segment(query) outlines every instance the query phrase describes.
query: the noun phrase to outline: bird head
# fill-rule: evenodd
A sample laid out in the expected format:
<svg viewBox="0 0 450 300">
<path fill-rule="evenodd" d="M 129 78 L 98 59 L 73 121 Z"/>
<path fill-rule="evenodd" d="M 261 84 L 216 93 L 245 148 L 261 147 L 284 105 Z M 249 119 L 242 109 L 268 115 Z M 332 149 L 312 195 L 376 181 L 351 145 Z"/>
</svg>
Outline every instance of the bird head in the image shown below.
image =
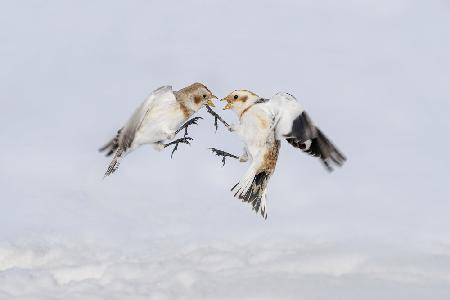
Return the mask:
<svg viewBox="0 0 450 300">
<path fill-rule="evenodd" d="M 188 96 L 189 106 L 196 111 L 197 111 L 206 104 L 213 107 L 215 106 L 212 100 L 217 99 L 217 97 L 211 93 L 211 91 L 204 85 L 200 83 L 195 83 L 183 89 L 183 93 L 184 91 Z"/>
<path fill-rule="evenodd" d="M 234 111 L 238 114 L 240 114 L 246 109 L 255 103 L 260 97 L 254 93 L 250 91 L 246 90 L 235 90 L 227 96 L 224 98 L 220 100 L 222 101 L 226 101 L 227 103 L 223 109 L 225 110 L 230 109 Z"/>
</svg>

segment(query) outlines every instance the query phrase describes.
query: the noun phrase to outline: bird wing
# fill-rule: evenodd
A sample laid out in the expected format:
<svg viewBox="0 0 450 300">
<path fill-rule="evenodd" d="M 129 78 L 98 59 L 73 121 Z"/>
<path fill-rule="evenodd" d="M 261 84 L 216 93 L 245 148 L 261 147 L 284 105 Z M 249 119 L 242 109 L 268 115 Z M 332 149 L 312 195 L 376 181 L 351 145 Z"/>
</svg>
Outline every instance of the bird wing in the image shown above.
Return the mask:
<svg viewBox="0 0 450 300">
<path fill-rule="evenodd" d="M 140 128 L 146 116 L 151 110 L 154 105 L 158 103 L 165 102 L 175 102 L 176 100 L 172 90 L 172 86 L 163 86 L 152 92 L 152 93 L 136 110 L 130 118 L 124 127 L 119 141 L 120 145 L 119 146 L 125 150 L 130 147 L 134 139 L 136 133 Z"/>
<path fill-rule="evenodd" d="M 156 103 L 167 102 L 175 102 L 176 100 L 171 86 L 162 86 L 152 92 L 142 104 L 136 109 L 127 122 L 121 129 L 119 129 L 115 137 L 109 142 L 99 149 L 99 151 L 109 151 L 105 154 L 108 156 L 114 153 L 119 149 L 123 152 L 127 150 L 131 145 L 135 137 L 136 132 L 138 131 L 144 121 L 145 117 Z"/>
<path fill-rule="evenodd" d="M 277 93 L 271 100 L 271 105 L 277 108 L 278 112 L 279 120 L 275 130 L 280 138 L 283 137 L 294 147 L 300 149 L 304 152 L 313 156 L 320 158 L 327 170 L 332 171 L 332 164 L 339 166 L 343 164 L 346 158 L 328 138 L 313 122 L 307 113 L 296 100 L 292 95 L 285 93 Z"/>
<path fill-rule="evenodd" d="M 98 150 L 101 151 L 107 151 L 106 156 L 114 155 L 113 159 L 107 169 L 105 176 L 108 176 L 116 171 L 119 166 L 121 158 L 122 158 L 124 153 L 130 148 L 134 140 L 136 133 L 140 128 L 146 116 L 157 103 L 168 102 L 175 102 L 176 100 L 171 86 L 162 86 L 152 92 L 142 104 L 137 108 L 124 126 L 120 129 L 118 131 L 115 137 L 105 145 Z"/>
</svg>

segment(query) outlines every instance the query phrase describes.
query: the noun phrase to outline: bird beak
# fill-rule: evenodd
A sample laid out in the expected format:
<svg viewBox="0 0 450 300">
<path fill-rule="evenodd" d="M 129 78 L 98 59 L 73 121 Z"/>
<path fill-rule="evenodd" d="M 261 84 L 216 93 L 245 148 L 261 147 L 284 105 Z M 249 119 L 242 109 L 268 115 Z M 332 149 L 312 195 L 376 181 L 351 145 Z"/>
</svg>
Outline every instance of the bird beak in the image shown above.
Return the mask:
<svg viewBox="0 0 450 300">
<path fill-rule="evenodd" d="M 224 110 L 231 109 L 232 108 L 232 104 L 231 103 L 227 103 L 223 109 Z"/>
<path fill-rule="evenodd" d="M 207 104 L 208 105 L 211 107 L 215 107 L 215 106 L 211 99 L 208 99 Z M 217 98 L 218 97 L 214 98 L 217 99 Z"/>
</svg>

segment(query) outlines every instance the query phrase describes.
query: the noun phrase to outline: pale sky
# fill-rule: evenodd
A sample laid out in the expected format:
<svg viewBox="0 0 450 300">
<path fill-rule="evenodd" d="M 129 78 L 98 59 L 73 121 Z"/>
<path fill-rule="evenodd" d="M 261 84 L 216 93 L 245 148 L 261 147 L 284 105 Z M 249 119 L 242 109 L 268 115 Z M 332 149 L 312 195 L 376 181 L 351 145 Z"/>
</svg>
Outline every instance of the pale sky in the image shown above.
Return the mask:
<svg viewBox="0 0 450 300">
<path fill-rule="evenodd" d="M 229 250 L 232 258 L 243 257 L 246 248 L 259 248 L 264 243 L 275 271 L 282 267 L 285 256 L 278 249 L 278 241 L 293 253 L 300 242 L 315 250 L 315 243 L 336 244 L 321 270 L 334 270 L 336 253 L 364 259 L 382 256 L 403 266 L 396 258 L 408 253 L 413 257 L 404 264 L 405 269 L 421 270 L 430 285 L 419 292 L 439 291 L 435 299 L 449 295 L 450 261 L 450 160 L 447 156 L 450 106 L 450 7 L 449 1 L 179 1 L 99 1 L 5 1 L 0 4 L 0 100 L 1 106 L 0 131 L 2 146 L 0 153 L 1 218 L 0 239 L 4 244 L 2 253 L 17 253 L 42 247 L 54 251 L 68 245 L 87 243 L 94 246 L 84 249 L 86 256 L 97 247 L 126 253 L 164 251 L 164 245 L 191 245 L 197 253 L 201 244 L 214 249 L 211 243 L 247 245 Z M 233 198 L 230 190 L 249 166 L 232 160 L 222 169 L 219 159 L 208 152 L 207 147 L 218 147 L 239 154 L 243 146 L 237 137 L 221 128 L 215 134 L 212 119 L 202 110 L 200 126 L 191 129 L 192 147 L 184 146 L 170 160 L 170 151 L 156 152 L 150 147 L 142 147 L 124 159 L 118 172 L 106 180 L 101 179 L 109 161 L 95 151 L 108 140 L 152 90 L 167 83 L 177 89 L 197 81 L 204 82 L 217 96 L 224 96 L 234 89 L 246 88 L 266 98 L 282 90 L 295 95 L 318 125 L 349 158 L 345 166 L 329 175 L 318 161 L 283 143 L 275 174 L 269 184 L 267 222 L 252 212 L 250 207 Z M 334 293 L 332 280 L 317 286 L 306 270 L 302 292 L 318 299 Z M 382 294 L 370 277 L 362 279 L 356 275 L 364 271 L 355 267 L 356 278 L 368 284 L 362 286 L 386 299 L 410 299 L 401 285 L 391 294 Z M 0 276 L 7 277 L 11 268 L 19 268 L 9 256 L 0 256 Z M 213 295 L 216 299 L 251 298 L 255 294 L 227 294 L 228 289 L 215 282 L 221 295 Z M 14 280 L 0 286 L 0 293 L 11 297 L 22 291 Z M 342 297 L 358 299 L 351 282 L 345 282 Z M 154 299 L 176 299 L 172 287 L 165 287 Z M 185 296 L 211 295 L 188 285 Z M 238 121 L 231 112 L 218 109 L 229 122 Z M 32 298 L 49 296 L 36 287 Z M 284 298 L 289 299 L 292 286 L 286 283 Z M 36 271 L 32 263 L 23 268 L 32 274 Z M 294 271 L 309 269 L 301 264 Z M 428 265 L 421 261 L 426 260 L 439 262 Z M 170 257 L 166 262 L 178 266 Z M 156 254 L 152 259 L 165 260 Z M 378 267 L 367 268 L 369 274 Z"/>
</svg>

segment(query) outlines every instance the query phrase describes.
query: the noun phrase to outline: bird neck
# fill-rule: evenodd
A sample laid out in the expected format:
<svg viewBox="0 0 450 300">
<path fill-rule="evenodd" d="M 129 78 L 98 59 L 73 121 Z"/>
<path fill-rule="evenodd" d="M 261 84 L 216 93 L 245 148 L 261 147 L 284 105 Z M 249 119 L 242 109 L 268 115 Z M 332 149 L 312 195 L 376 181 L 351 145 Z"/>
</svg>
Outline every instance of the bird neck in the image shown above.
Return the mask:
<svg viewBox="0 0 450 300">
<path fill-rule="evenodd" d="M 253 103 L 249 103 L 247 106 L 243 107 L 241 107 L 236 111 L 239 116 L 239 119 L 241 119 L 246 112 L 254 106 L 258 104 L 267 102 L 268 100 L 263 98 L 259 98 L 259 96 Z"/>
<path fill-rule="evenodd" d="M 243 116 L 248 110 L 254 106 L 254 104 L 250 104 L 250 105 L 240 110 L 240 112 L 238 112 L 239 118 L 240 120 Z"/>
<path fill-rule="evenodd" d="M 189 95 L 180 91 L 177 92 L 175 92 L 176 99 L 179 105 L 181 110 L 186 118 L 188 118 L 198 110 L 193 104 L 194 104 Z"/>
</svg>

